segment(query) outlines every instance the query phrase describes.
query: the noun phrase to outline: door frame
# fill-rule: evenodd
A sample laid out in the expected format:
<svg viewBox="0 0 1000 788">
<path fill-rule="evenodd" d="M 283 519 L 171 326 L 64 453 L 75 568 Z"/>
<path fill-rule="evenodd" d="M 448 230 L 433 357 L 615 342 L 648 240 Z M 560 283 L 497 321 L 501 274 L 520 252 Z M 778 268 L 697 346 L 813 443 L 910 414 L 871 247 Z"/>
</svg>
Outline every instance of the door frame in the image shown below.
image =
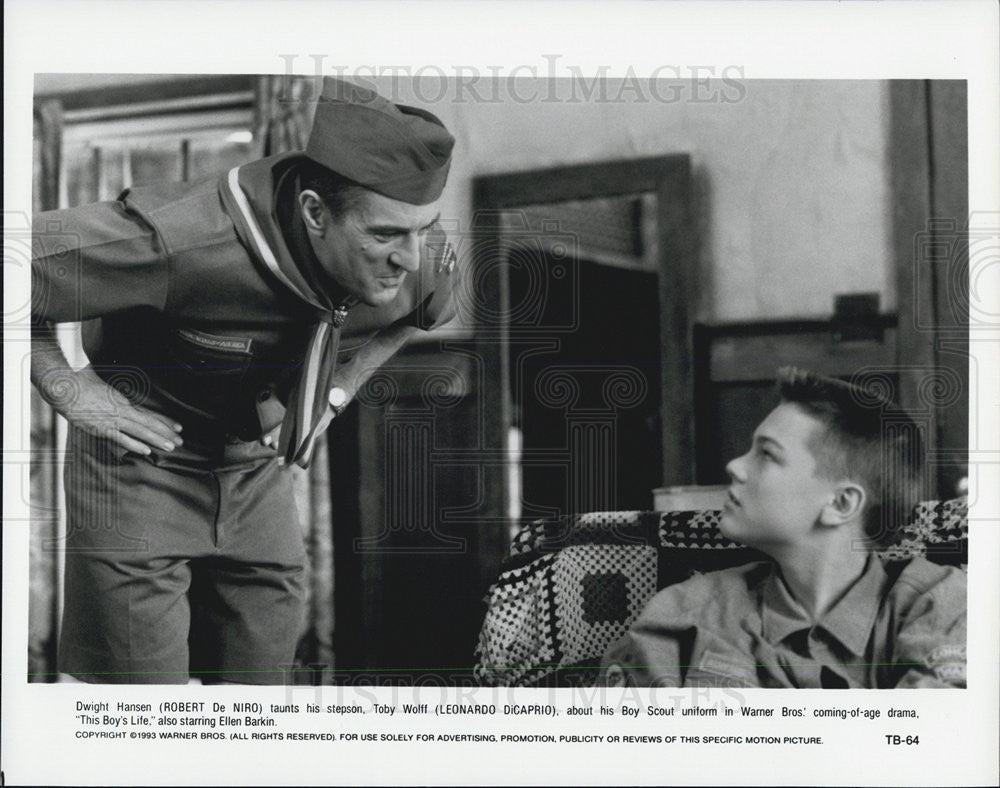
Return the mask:
<svg viewBox="0 0 1000 788">
<path fill-rule="evenodd" d="M 665 485 L 691 484 L 695 479 L 693 335 L 695 285 L 697 273 L 697 242 L 692 201 L 691 162 L 687 153 L 557 167 L 478 177 L 473 180 L 473 213 L 472 230 L 476 238 L 472 259 L 471 279 L 477 284 L 476 298 L 482 308 L 474 311 L 476 343 L 484 364 L 483 396 L 486 445 L 500 448 L 500 461 L 484 468 L 487 518 L 503 520 L 510 492 L 506 464 L 510 461 L 509 430 L 514 421 L 511 385 L 507 271 L 501 264 L 498 276 L 483 276 L 488 267 L 495 265 L 503 230 L 501 214 L 504 210 L 536 204 L 611 197 L 648 192 L 656 196 L 657 267 L 660 285 L 662 480 Z M 500 540 L 506 530 L 497 529 Z"/>
</svg>

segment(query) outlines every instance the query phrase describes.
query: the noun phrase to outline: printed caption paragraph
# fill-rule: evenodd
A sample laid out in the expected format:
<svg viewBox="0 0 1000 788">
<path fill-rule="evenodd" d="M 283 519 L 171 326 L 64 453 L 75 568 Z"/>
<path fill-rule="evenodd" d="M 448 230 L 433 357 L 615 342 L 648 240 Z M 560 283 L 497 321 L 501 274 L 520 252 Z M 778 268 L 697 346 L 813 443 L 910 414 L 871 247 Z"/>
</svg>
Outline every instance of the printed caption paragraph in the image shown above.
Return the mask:
<svg viewBox="0 0 1000 788">
<path fill-rule="evenodd" d="M 917 709 L 883 704 L 757 705 L 724 703 L 655 705 L 626 702 L 615 705 L 571 705 L 503 703 L 379 703 L 366 699 L 355 702 L 323 703 L 319 702 L 265 703 L 257 700 L 128 702 L 75 700 L 67 712 L 73 719 L 72 734 L 78 739 L 99 741 L 186 740 L 226 742 L 325 742 L 339 746 L 360 746 L 373 742 L 539 744 L 680 745 L 768 746 L 779 745 L 821 746 L 835 742 L 838 726 L 862 727 L 872 740 L 891 746 L 921 744 Z M 547 724 L 558 717 L 563 721 L 557 726 Z"/>
</svg>

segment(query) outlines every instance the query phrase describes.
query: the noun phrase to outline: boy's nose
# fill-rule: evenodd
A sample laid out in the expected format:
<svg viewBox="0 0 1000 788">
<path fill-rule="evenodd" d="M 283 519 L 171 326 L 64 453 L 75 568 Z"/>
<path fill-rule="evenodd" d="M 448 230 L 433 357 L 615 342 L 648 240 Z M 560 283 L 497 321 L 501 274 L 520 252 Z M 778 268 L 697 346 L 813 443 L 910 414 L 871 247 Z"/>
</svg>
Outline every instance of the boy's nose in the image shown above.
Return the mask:
<svg viewBox="0 0 1000 788">
<path fill-rule="evenodd" d="M 745 455 L 732 459 L 726 466 L 725 469 L 731 480 L 739 482 L 744 481 L 743 468 L 743 460 Z"/>
</svg>

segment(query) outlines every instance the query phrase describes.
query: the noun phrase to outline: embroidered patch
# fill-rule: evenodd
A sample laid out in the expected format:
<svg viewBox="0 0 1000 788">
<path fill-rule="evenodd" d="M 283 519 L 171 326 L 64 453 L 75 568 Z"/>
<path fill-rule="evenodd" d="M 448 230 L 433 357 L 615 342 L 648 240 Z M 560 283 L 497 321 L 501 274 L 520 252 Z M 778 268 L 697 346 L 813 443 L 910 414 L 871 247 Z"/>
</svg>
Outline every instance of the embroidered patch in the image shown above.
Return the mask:
<svg viewBox="0 0 1000 788">
<path fill-rule="evenodd" d="M 754 669 L 744 664 L 735 664 L 730 658 L 707 649 L 703 654 L 697 669 L 698 674 L 704 676 L 715 676 L 727 679 L 732 679 L 752 685 L 756 683 Z"/>
<path fill-rule="evenodd" d="M 185 339 L 202 347 L 213 349 L 249 353 L 251 348 L 252 340 L 251 338 L 217 336 L 192 329 L 178 329 L 177 334 Z"/>
<path fill-rule="evenodd" d="M 925 659 L 927 665 L 940 680 L 944 681 L 966 683 L 967 657 L 966 646 L 947 644 L 938 647 L 931 651 Z"/>
</svg>

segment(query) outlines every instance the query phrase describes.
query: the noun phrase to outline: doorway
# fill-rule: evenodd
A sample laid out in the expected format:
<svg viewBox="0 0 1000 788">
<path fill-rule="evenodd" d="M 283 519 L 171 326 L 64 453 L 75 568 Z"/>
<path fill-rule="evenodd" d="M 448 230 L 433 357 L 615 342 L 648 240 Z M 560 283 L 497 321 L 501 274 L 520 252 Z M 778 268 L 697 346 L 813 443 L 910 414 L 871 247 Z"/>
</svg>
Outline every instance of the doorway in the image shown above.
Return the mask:
<svg viewBox="0 0 1000 788">
<path fill-rule="evenodd" d="M 523 339 L 512 353 L 513 429 L 520 433 L 520 495 L 515 505 L 521 520 L 584 511 L 651 508 L 651 490 L 660 484 L 662 461 L 660 426 L 661 377 L 657 273 L 578 259 L 568 263 L 546 258 L 545 265 L 573 265 L 575 293 L 548 298 L 541 319 L 545 325 L 573 324 L 573 329 L 553 338 L 540 330 L 534 343 Z M 524 295 L 530 285 L 522 270 L 511 269 L 511 300 Z M 583 308 L 576 310 L 571 300 L 575 294 Z"/>
<path fill-rule="evenodd" d="M 484 470 L 492 514 L 507 521 L 512 530 L 528 519 L 597 510 L 652 508 L 652 489 L 663 484 L 688 484 L 694 481 L 691 339 L 696 247 L 691 200 L 690 162 L 686 154 L 548 169 L 480 178 L 475 181 L 473 277 L 476 297 L 475 330 L 484 371 L 483 398 L 487 439 L 500 448 L 502 461 Z"/>
</svg>

